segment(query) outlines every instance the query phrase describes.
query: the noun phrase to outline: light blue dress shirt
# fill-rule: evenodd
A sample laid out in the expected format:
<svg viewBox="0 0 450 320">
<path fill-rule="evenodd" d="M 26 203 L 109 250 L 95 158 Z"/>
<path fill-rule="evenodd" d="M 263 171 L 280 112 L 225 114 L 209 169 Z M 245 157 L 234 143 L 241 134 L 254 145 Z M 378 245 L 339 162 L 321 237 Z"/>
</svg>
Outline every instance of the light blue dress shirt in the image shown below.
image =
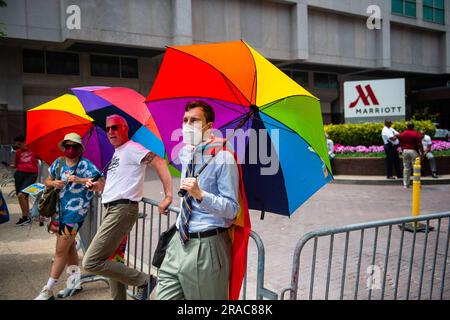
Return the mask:
<svg viewBox="0 0 450 320">
<path fill-rule="evenodd" d="M 215 159 L 210 162 L 198 178 L 198 184 L 204 195 L 200 203 L 195 199 L 192 200 L 192 213 L 189 222 L 189 232 L 202 232 L 214 229 L 219 227 L 228 228 L 232 225 L 236 216 L 238 210 L 239 174 L 236 162 L 232 153 L 228 151 L 218 151 Z M 180 152 L 179 156 L 182 166 L 182 180 L 186 175 L 187 167 L 195 153 L 195 172 L 198 172 L 202 166 L 211 156 L 208 152 L 213 145 L 216 147 L 222 144 L 216 144 L 206 142 L 195 148 L 188 146 L 183 147 Z M 179 225 L 179 220 L 176 224 Z"/>
</svg>

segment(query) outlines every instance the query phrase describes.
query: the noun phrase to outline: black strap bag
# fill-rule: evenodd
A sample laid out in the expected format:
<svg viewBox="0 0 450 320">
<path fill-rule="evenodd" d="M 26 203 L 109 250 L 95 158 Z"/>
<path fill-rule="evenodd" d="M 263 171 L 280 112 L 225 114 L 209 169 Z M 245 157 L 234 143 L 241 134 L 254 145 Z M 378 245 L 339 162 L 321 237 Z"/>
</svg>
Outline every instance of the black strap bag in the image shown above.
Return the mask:
<svg viewBox="0 0 450 320">
<path fill-rule="evenodd" d="M 163 232 L 161 234 L 158 241 L 157 247 L 156 247 L 152 261 L 152 265 L 156 267 L 156 268 L 160 268 L 164 259 L 166 252 L 167 249 L 172 238 L 175 234 L 177 230 L 176 226 L 174 223 L 170 228 Z"/>
<path fill-rule="evenodd" d="M 47 217 L 52 217 L 56 212 L 56 207 L 59 200 L 59 192 L 60 190 L 53 187 L 46 186 L 38 203 L 38 211 L 40 216 Z M 62 166 L 63 158 L 59 158 L 59 164 L 58 171 L 56 179 L 59 180 L 61 176 L 61 170 Z"/>
</svg>

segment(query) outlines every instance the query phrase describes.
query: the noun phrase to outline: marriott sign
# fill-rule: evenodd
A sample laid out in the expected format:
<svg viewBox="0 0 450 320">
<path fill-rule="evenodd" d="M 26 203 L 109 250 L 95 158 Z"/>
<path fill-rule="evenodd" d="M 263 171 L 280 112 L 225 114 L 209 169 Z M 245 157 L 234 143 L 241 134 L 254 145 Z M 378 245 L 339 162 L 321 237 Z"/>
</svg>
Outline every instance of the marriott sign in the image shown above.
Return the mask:
<svg viewBox="0 0 450 320">
<path fill-rule="evenodd" d="M 400 118 L 405 116 L 405 79 L 390 79 L 388 80 L 376 80 L 362 81 L 344 82 L 344 90 L 345 118 L 353 122 L 356 120 L 361 121 L 369 121 L 374 120 L 378 121 L 385 118 Z"/>
</svg>

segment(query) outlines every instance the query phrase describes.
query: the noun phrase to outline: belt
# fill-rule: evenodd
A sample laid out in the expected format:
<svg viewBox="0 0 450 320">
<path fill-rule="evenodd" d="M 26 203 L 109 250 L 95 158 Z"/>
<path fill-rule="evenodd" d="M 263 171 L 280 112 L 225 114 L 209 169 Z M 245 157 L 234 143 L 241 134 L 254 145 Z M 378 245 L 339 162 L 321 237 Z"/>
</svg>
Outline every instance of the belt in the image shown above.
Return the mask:
<svg viewBox="0 0 450 320">
<path fill-rule="evenodd" d="M 201 232 L 189 233 L 189 239 L 200 238 L 205 238 L 217 235 L 229 229 L 219 227 L 215 229 L 206 231 L 205 232 Z"/>
<path fill-rule="evenodd" d="M 107 208 L 111 206 L 122 204 L 138 204 L 138 202 L 137 201 L 133 201 L 126 199 L 121 199 L 117 200 L 103 204 L 105 208 Z"/>
</svg>

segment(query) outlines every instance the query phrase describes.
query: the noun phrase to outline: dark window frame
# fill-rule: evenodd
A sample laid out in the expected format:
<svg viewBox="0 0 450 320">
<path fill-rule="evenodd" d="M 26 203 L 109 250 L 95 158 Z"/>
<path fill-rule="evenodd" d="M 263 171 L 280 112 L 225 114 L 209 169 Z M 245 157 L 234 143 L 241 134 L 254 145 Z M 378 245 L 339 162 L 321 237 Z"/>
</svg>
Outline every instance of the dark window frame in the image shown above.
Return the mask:
<svg viewBox="0 0 450 320">
<path fill-rule="evenodd" d="M 427 22 L 430 22 L 438 24 L 445 25 L 445 1 L 442 2 L 442 8 L 438 7 L 436 4 L 436 0 L 430 0 L 432 1 L 432 5 L 426 4 L 427 3 L 423 2 L 423 12 L 425 12 L 425 8 L 427 8 L 431 10 L 433 15 L 431 19 L 426 18 L 424 13 L 423 16 L 423 20 Z M 437 21 L 436 16 L 436 12 L 441 12 L 442 14 L 443 20 L 441 21 Z"/>
<path fill-rule="evenodd" d="M 81 74 L 80 62 L 80 58 L 78 53 L 69 52 L 57 51 L 45 51 L 45 56 L 46 74 L 53 75 L 65 75 L 80 76 Z M 71 62 L 75 63 L 74 67 L 73 72 L 59 72 L 55 71 L 49 72 L 49 66 L 51 65 L 50 61 L 52 61 L 48 58 L 49 54 L 50 56 L 53 54 L 56 56 L 60 55 L 61 56 L 65 55 L 69 56 L 70 55 L 77 59 Z M 67 60 L 65 68 L 66 67 L 68 67 L 67 62 L 70 60 Z"/>
<path fill-rule="evenodd" d="M 391 12 L 392 14 L 401 16 L 409 18 L 417 18 L 417 1 L 415 0 L 391 0 Z M 402 4 L 402 10 L 401 12 L 395 11 L 394 10 L 394 1 L 400 1 Z M 413 4 L 414 6 L 414 15 L 411 15 L 407 14 L 407 12 L 406 8 L 407 4 Z"/>
<path fill-rule="evenodd" d="M 22 48 L 22 73 L 33 74 L 58 75 L 73 76 L 81 76 L 80 57 L 79 53 L 75 52 L 66 51 L 44 50 L 36 49 Z M 78 72 L 72 73 L 68 73 L 60 72 L 62 73 L 54 72 L 49 72 L 48 54 L 72 55 L 76 56 L 76 71 Z M 34 72 L 32 71 L 26 70 L 25 56 L 27 51 L 29 52 L 33 51 L 38 52 L 42 54 L 43 64 L 43 70 L 38 72 Z"/>
<path fill-rule="evenodd" d="M 89 54 L 90 70 L 90 75 L 93 77 L 99 77 L 131 79 L 139 79 L 139 61 L 138 57 L 124 56 L 115 55 L 101 54 Z M 108 57 L 111 59 L 118 59 L 118 66 L 117 75 L 104 73 L 105 74 L 100 74 L 93 70 L 93 59 L 100 58 L 106 58 Z M 127 66 L 135 63 L 135 73 L 132 71 L 124 71 L 124 64 L 128 60 Z"/>
<path fill-rule="evenodd" d="M 328 89 L 337 90 L 339 89 L 339 85 L 338 74 L 336 73 L 316 72 L 315 71 L 313 75 L 314 83 L 314 88 L 321 89 Z M 316 76 L 318 75 L 327 76 L 327 85 L 325 86 L 317 86 L 317 81 L 318 83 Z M 335 76 L 335 80 L 334 78 Z"/>
<path fill-rule="evenodd" d="M 46 74 L 46 61 L 45 52 L 44 50 L 40 50 L 24 48 L 22 50 L 22 72 L 24 73 L 37 74 Z M 31 58 L 31 55 L 31 54 L 34 50 L 35 53 L 43 54 L 41 55 L 43 56 L 38 58 L 42 58 L 42 70 L 40 71 L 31 71 L 32 68 L 29 68 L 32 66 L 27 65 L 26 60 L 27 58 Z M 28 57 L 27 54 L 28 53 L 30 54 Z"/>
<path fill-rule="evenodd" d="M 309 89 L 310 85 L 309 76 L 309 72 L 307 71 L 296 70 L 288 69 L 281 69 L 283 72 L 298 84 L 303 87 L 305 88 L 308 87 Z M 302 75 L 306 76 L 306 82 L 304 83 L 300 82 L 296 80 L 295 74 L 304 74 Z"/>
</svg>

